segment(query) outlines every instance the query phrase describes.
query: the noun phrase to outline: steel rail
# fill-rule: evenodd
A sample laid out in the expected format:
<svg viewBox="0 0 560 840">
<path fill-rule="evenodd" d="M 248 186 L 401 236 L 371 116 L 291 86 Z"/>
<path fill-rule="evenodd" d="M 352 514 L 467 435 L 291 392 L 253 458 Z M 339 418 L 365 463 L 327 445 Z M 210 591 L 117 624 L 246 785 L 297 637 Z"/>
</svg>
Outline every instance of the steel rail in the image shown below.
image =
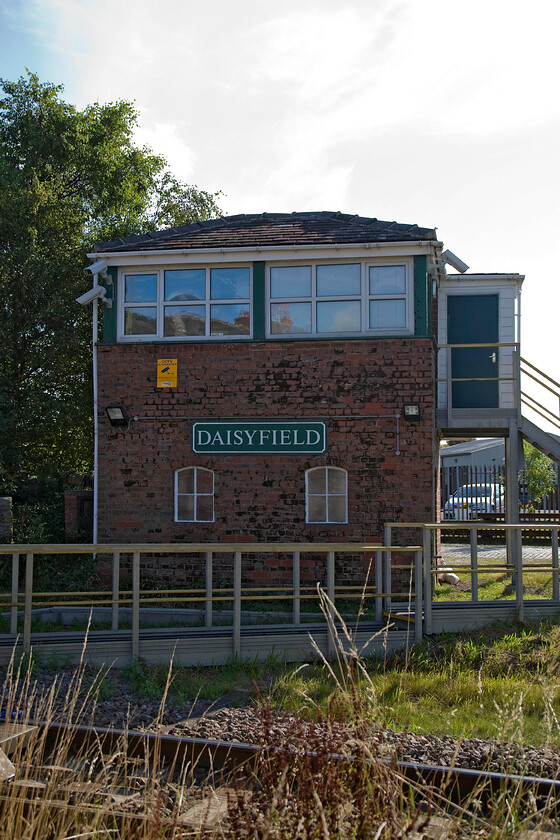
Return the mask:
<svg viewBox="0 0 560 840">
<path fill-rule="evenodd" d="M 71 736 L 69 746 L 88 748 L 97 745 L 105 750 L 113 750 L 126 739 L 127 749 L 131 757 L 147 757 L 159 755 L 182 767 L 186 761 L 194 765 L 215 770 L 233 770 L 242 767 L 253 768 L 260 756 L 279 750 L 258 745 L 170 735 L 150 732 L 117 730 L 108 728 L 94 728 L 83 726 L 69 727 L 63 724 L 47 724 L 46 742 L 54 745 L 59 738 Z M 397 774 L 407 780 L 435 790 L 445 789 L 448 795 L 451 791 L 460 802 L 475 791 L 482 789 L 493 795 L 507 788 L 513 788 L 519 792 L 530 792 L 538 799 L 554 800 L 560 810 L 560 778 L 553 779 L 483 770 L 380 759 L 380 762 L 394 769 Z M 333 755 L 340 761 L 352 761 L 353 756 Z"/>
</svg>

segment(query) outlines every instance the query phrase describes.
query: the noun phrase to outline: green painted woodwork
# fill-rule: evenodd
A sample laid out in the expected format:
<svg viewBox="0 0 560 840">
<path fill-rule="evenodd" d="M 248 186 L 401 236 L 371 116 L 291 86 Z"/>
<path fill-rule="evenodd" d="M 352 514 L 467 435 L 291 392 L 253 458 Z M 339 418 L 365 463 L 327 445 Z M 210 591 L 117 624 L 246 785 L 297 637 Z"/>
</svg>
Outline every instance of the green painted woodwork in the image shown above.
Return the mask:
<svg viewBox="0 0 560 840">
<path fill-rule="evenodd" d="M 253 264 L 253 340 L 263 340 L 265 337 L 265 261 L 255 261 Z"/>
<path fill-rule="evenodd" d="M 107 285 L 107 291 L 106 298 L 112 300 L 112 307 L 108 308 L 104 304 L 99 307 L 102 312 L 102 336 L 99 343 L 104 344 L 114 344 L 117 340 L 117 301 L 116 297 L 117 283 L 117 267 L 109 267 L 106 272 L 113 281 L 112 285 Z"/>
<path fill-rule="evenodd" d="M 499 406 L 498 357 L 498 347 L 491 347 L 456 348 L 451 350 L 451 374 L 453 379 L 472 379 L 489 381 L 465 381 L 452 383 L 452 408 L 495 408 Z M 499 342 L 499 294 L 487 295 L 448 295 L 448 344 L 490 344 Z"/>
<path fill-rule="evenodd" d="M 425 255 L 418 255 L 414 257 L 414 336 L 425 336 L 431 334 L 431 299 L 427 274 L 427 260 Z"/>
</svg>

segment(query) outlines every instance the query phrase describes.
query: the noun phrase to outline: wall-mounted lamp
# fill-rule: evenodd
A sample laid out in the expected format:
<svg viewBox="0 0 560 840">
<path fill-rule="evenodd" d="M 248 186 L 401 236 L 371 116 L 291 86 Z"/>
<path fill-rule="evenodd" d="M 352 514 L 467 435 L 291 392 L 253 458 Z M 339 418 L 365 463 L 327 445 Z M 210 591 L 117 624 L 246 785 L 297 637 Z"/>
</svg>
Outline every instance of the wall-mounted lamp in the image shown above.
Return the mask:
<svg viewBox="0 0 560 840">
<path fill-rule="evenodd" d="M 124 408 L 120 405 L 114 405 L 106 407 L 107 416 L 112 426 L 128 426 L 128 419 L 125 412 Z"/>
<path fill-rule="evenodd" d="M 420 405 L 417 403 L 409 403 L 403 405 L 403 413 L 405 418 L 411 420 L 416 420 L 420 419 Z"/>
</svg>

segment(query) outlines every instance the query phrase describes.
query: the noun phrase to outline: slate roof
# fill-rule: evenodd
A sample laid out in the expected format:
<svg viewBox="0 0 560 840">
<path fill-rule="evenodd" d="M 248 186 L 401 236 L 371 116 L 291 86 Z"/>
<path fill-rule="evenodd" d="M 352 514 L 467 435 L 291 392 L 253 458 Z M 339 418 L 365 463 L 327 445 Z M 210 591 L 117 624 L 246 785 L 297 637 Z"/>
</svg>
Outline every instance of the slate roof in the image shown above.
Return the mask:
<svg viewBox="0 0 560 840">
<path fill-rule="evenodd" d="M 316 212 L 245 214 L 221 218 L 119 239 L 98 244 L 94 253 L 154 250 L 214 248 L 240 248 L 305 245 L 437 241 L 435 229 L 420 227 L 414 224 L 402 224 L 337 212 Z"/>
</svg>

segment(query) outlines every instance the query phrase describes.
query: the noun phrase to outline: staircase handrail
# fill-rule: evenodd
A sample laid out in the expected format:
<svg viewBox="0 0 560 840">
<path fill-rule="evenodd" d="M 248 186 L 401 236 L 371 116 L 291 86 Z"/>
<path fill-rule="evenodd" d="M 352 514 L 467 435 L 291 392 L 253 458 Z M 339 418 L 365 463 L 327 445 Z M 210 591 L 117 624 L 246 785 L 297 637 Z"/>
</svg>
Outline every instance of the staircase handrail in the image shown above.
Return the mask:
<svg viewBox="0 0 560 840">
<path fill-rule="evenodd" d="M 521 405 L 525 405 L 530 409 L 557 428 L 560 428 L 560 383 L 523 357 L 519 354 L 517 357 L 518 395 L 519 414 L 521 414 Z M 521 374 L 522 374 L 535 382 L 559 400 L 559 406 L 556 412 L 553 411 L 526 392 L 521 389 Z M 538 376 L 531 372 L 526 368 L 531 368 Z M 551 384 L 556 387 L 551 387 L 547 382 Z"/>
</svg>

